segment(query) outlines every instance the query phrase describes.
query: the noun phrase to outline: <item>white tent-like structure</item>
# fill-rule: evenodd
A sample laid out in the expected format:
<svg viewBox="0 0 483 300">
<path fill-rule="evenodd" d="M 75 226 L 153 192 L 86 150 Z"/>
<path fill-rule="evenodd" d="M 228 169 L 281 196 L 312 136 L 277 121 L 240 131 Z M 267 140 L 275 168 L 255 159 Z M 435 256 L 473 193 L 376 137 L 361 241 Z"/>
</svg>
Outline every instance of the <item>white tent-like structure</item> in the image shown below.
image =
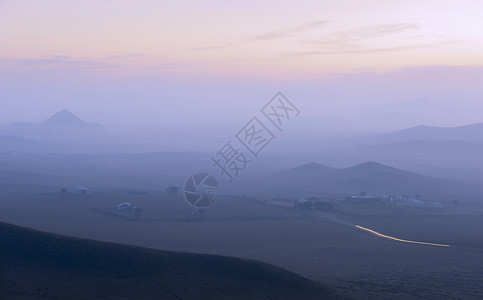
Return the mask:
<svg viewBox="0 0 483 300">
<path fill-rule="evenodd" d="M 129 209 L 131 209 L 132 205 L 130 202 L 126 202 L 119 204 L 117 207 L 117 208 L 119 211 L 123 211 Z"/>
<path fill-rule="evenodd" d="M 442 208 L 442 207 L 441 203 L 437 202 L 432 202 L 428 203 L 427 207 L 432 208 Z"/>
<path fill-rule="evenodd" d="M 411 198 L 407 198 L 409 199 L 405 199 L 402 201 L 397 203 L 400 205 L 410 207 L 423 207 L 423 202 L 419 200 Z"/>
<path fill-rule="evenodd" d="M 137 212 L 139 210 L 138 206 L 132 204 L 132 203 L 129 202 L 126 202 L 119 204 L 117 207 L 118 210 L 123 212 L 128 211 Z"/>
<path fill-rule="evenodd" d="M 91 192 L 89 188 L 82 186 L 78 186 L 74 188 L 73 188 L 71 192 L 72 194 L 76 194 L 80 195 L 85 194 L 90 194 Z"/>
</svg>

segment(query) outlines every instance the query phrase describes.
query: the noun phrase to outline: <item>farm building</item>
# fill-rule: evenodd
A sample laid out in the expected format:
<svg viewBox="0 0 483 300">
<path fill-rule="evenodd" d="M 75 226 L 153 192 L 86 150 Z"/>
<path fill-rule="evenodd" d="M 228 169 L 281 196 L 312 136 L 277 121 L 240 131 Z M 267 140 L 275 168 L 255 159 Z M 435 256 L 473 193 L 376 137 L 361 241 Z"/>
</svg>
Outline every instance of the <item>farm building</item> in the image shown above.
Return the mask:
<svg viewBox="0 0 483 300">
<path fill-rule="evenodd" d="M 410 207 L 423 207 L 423 202 L 417 199 L 411 198 L 410 196 L 406 195 L 400 195 L 402 196 L 397 196 L 396 199 L 395 204 Z"/>
<path fill-rule="evenodd" d="M 71 192 L 73 194 L 90 194 L 91 192 L 89 188 L 82 186 L 78 186 L 74 188 L 73 188 Z"/>
<path fill-rule="evenodd" d="M 376 203 L 380 202 L 381 198 L 379 197 L 366 195 L 364 196 L 358 195 L 354 195 L 346 198 L 347 203 L 348 202 L 355 203 L 366 203 L 364 204 L 371 203 Z"/>
<path fill-rule="evenodd" d="M 312 197 L 308 199 L 302 198 L 295 200 L 294 205 L 295 208 L 300 209 L 307 210 L 328 211 L 332 210 L 333 206 L 333 199 L 329 202 L 325 201 L 326 202 L 319 201 L 316 197 Z"/>
<path fill-rule="evenodd" d="M 437 202 L 431 202 L 427 204 L 427 207 L 432 208 L 442 208 L 442 207 L 441 203 Z"/>
<path fill-rule="evenodd" d="M 120 211 L 131 211 L 135 212 L 139 210 L 138 207 L 138 206 L 131 204 L 133 203 L 127 202 L 125 202 L 118 205 L 117 208 Z"/>
</svg>

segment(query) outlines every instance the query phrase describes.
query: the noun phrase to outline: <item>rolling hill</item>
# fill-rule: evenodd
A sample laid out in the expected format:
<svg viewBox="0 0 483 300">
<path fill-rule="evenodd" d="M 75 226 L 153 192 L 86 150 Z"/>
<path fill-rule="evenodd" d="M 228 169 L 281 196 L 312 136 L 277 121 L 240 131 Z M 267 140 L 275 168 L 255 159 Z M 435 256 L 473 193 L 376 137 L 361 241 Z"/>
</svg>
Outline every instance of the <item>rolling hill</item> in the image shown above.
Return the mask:
<svg viewBox="0 0 483 300">
<path fill-rule="evenodd" d="M 284 172 L 293 173 L 325 173 L 333 171 L 335 169 L 318 163 L 312 162 L 305 164 L 286 171 Z"/>
<path fill-rule="evenodd" d="M 477 123 L 468 125 L 455 127 L 438 127 L 422 125 L 417 126 L 398 131 L 356 139 L 360 143 L 371 144 L 396 142 L 407 141 L 483 141 L 483 123 Z"/>
<path fill-rule="evenodd" d="M 28 139 L 22 137 L 9 135 L 4 135 L 0 136 L 0 151 L 11 151 L 13 152 L 27 149 L 36 145 L 36 143 L 34 140 Z"/>
<path fill-rule="evenodd" d="M 13 136 L 18 137 L 16 141 L 10 140 L 2 146 L 0 143 L 0 151 L 14 151 L 28 153 L 42 153 L 49 152 L 53 153 L 80 152 L 91 149 L 95 146 L 99 148 L 108 145 L 109 136 L 100 124 L 96 123 L 89 123 L 82 120 L 72 113 L 63 109 L 42 122 L 36 123 L 23 122 L 15 123 L 0 127 L 0 136 Z M 30 144 L 26 144 L 28 140 Z"/>
<path fill-rule="evenodd" d="M 55 131 L 60 130 L 65 130 L 69 131 L 76 130 L 102 129 L 101 125 L 97 123 L 89 123 L 84 121 L 78 117 L 74 114 L 64 109 L 54 114 L 44 121 L 39 123 L 23 122 L 19 122 L 10 124 L 3 127 L 1 131 L 6 132 L 18 133 L 18 135 L 35 133 L 36 134 Z"/>
<path fill-rule="evenodd" d="M 375 194 L 414 194 L 437 195 L 444 193 L 448 193 L 453 194 L 456 190 L 456 183 L 450 180 L 430 177 L 402 170 L 375 162 L 366 162 L 351 167 L 340 169 L 332 168 L 315 163 L 306 164 L 292 169 L 271 174 L 263 178 L 253 178 L 246 186 L 251 185 L 277 192 L 318 193 L 341 194 L 352 194 L 359 193 L 362 189 Z"/>
<path fill-rule="evenodd" d="M 300 276 L 269 264 L 248 260 L 219 256 L 170 252 L 75 238 L 40 232 L 3 223 L 0 223 L 0 294 L 2 299 L 154 299 L 334 299 L 335 295 L 331 289 L 323 287 Z"/>
<path fill-rule="evenodd" d="M 336 171 L 333 175 L 331 180 L 332 184 L 342 190 L 349 190 L 355 192 L 358 190 L 368 189 L 377 193 L 393 194 L 398 193 L 411 194 L 420 193 L 434 189 L 445 184 L 445 180 L 441 179 L 433 178 L 402 170 L 375 162 L 366 162 L 361 164 Z"/>
</svg>

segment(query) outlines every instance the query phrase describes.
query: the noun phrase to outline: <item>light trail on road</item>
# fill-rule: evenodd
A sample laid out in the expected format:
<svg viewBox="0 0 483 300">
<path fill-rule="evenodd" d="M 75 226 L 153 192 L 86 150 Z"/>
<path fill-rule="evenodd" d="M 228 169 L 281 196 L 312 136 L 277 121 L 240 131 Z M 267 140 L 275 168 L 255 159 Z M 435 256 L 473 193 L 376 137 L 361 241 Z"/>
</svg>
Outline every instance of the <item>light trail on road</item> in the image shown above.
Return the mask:
<svg viewBox="0 0 483 300">
<path fill-rule="evenodd" d="M 356 228 L 369 232 L 372 234 L 382 238 L 385 238 L 401 242 L 408 243 L 419 244 L 432 246 L 445 247 L 450 247 L 450 245 L 433 243 L 423 242 L 414 241 L 401 239 L 394 237 L 382 234 L 370 229 L 357 225 L 355 225 Z"/>
</svg>

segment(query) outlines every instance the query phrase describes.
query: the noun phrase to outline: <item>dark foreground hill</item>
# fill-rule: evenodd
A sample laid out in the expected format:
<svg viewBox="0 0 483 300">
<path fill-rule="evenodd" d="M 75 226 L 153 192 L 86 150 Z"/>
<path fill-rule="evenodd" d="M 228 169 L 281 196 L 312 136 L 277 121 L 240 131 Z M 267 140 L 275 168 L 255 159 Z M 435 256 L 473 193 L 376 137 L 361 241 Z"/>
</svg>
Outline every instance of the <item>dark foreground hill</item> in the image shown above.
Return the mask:
<svg viewBox="0 0 483 300">
<path fill-rule="evenodd" d="M 288 271 L 265 263 L 220 256 L 171 252 L 74 238 L 40 232 L 3 223 L 0 223 L 0 299 L 194 299 L 335 299 L 333 291 Z"/>
</svg>

